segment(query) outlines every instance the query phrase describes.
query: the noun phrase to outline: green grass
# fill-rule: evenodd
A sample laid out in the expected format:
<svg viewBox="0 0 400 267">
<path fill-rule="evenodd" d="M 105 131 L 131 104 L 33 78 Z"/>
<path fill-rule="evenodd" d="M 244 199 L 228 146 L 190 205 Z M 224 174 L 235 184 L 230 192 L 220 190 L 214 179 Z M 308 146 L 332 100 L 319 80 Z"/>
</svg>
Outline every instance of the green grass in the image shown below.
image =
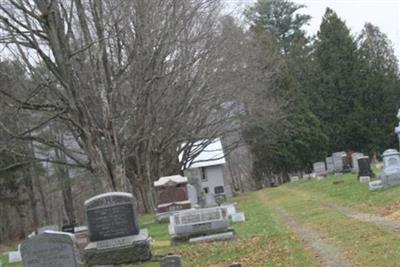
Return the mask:
<svg viewBox="0 0 400 267">
<path fill-rule="evenodd" d="M 369 193 L 367 184 L 360 184 L 353 173 L 340 176 L 332 176 L 320 181 L 315 180 L 294 182 L 277 187 L 243 194 L 239 197 L 230 200 L 238 203 L 239 210 L 244 211 L 246 216 L 246 222 L 232 225 L 238 235 L 233 241 L 202 244 L 171 246 L 169 241 L 168 224 L 158 224 L 152 215 L 142 215 L 140 219 L 142 228 L 147 228 L 152 238 L 152 252 L 156 259 L 168 254 L 178 254 L 182 256 L 185 266 L 225 266 L 235 261 L 241 262 L 243 266 L 319 266 L 314 255 L 300 237 L 296 236 L 285 224 L 276 211 L 278 207 L 286 209 L 294 218 L 297 223 L 301 224 L 317 233 L 324 241 L 337 247 L 342 251 L 345 258 L 354 266 L 399 266 L 400 258 L 400 236 L 384 230 L 372 223 L 361 222 L 345 216 L 326 204 L 332 204 L 343 207 L 348 207 L 361 212 L 366 212 L 384 215 L 400 210 L 400 186 Z M 158 261 L 153 261 L 131 266 L 159 266 Z M 6 264 L 6 256 L 0 256 L 4 266 L 12 266 Z M 10 250 L 10 247 L 0 247 L 0 252 Z M 334 185 L 334 181 L 344 181 Z"/>
<path fill-rule="evenodd" d="M 255 193 L 261 201 L 265 203 L 267 207 L 280 206 L 288 210 L 296 219 L 300 223 L 312 229 L 321 235 L 324 239 L 340 248 L 344 252 L 344 256 L 355 266 L 399 266 L 400 258 L 400 238 L 392 233 L 383 230 L 374 224 L 362 222 L 349 218 L 335 210 L 327 207 L 325 203 L 332 203 L 339 206 L 347 206 L 359 211 L 366 211 L 379 214 L 382 209 L 386 209 L 400 202 L 400 187 L 395 187 L 375 192 L 369 192 L 367 184 L 360 184 L 352 173 L 341 176 L 331 177 L 321 181 L 312 181 L 292 183 L 272 190 Z M 333 184 L 333 181 L 343 180 L 345 183 Z"/>
<path fill-rule="evenodd" d="M 17 246 L 19 242 L 13 242 L 7 245 L 1 245 L 0 243 L 0 259 L 3 264 L 3 267 L 21 267 L 22 265 L 17 263 L 9 264 L 8 261 L 8 255 L 3 255 L 3 253 L 9 251 L 13 251 L 17 250 Z"/>
<path fill-rule="evenodd" d="M 233 200 L 238 202 L 240 210 L 245 210 L 246 222 L 232 225 L 238 235 L 233 241 L 191 245 L 187 244 L 183 244 L 178 246 L 170 246 L 167 231 L 167 224 L 158 224 L 150 217 L 144 215 L 142 226 L 148 228 L 150 234 L 154 240 L 152 247 L 152 253 L 157 256 L 167 255 L 169 253 L 182 255 L 185 262 L 185 266 L 225 266 L 230 263 L 237 261 L 241 262 L 245 266 L 313 266 L 315 263 L 313 258 L 302 245 L 301 241 L 297 240 L 289 230 L 283 226 L 285 224 L 270 209 L 266 208 L 258 202 L 258 199 L 254 198 L 252 193 L 247 193 Z M 148 262 L 139 266 L 159 266 L 159 263 Z"/>
</svg>

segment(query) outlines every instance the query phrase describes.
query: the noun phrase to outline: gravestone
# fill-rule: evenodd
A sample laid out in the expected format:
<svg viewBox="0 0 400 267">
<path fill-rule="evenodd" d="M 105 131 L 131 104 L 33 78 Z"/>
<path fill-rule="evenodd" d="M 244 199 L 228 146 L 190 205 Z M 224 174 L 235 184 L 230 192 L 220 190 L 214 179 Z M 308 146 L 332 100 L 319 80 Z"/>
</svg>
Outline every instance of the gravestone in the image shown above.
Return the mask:
<svg viewBox="0 0 400 267">
<path fill-rule="evenodd" d="M 89 235 L 88 228 L 85 226 L 80 226 L 78 227 L 74 227 L 74 235 L 79 249 L 83 254 L 84 249 L 87 245 L 89 242 Z"/>
<path fill-rule="evenodd" d="M 37 229 L 37 233 L 40 234 L 44 233 L 46 231 L 59 231 L 59 229 L 58 225 L 48 225 L 41 227 Z"/>
<path fill-rule="evenodd" d="M 334 172 L 337 173 L 342 173 L 343 171 L 343 157 L 346 156 L 346 153 L 342 151 L 340 152 L 336 152 L 332 154 L 333 163 L 334 165 Z"/>
<path fill-rule="evenodd" d="M 23 264 L 24 267 L 77 267 L 81 265 L 78 251 L 72 234 L 60 232 L 50 232 L 50 231 L 35 236 L 24 241 L 21 246 L 21 252 Z"/>
<path fill-rule="evenodd" d="M 351 172 L 352 169 L 351 162 L 348 156 L 347 155 L 343 155 L 342 158 L 342 172 L 345 173 Z"/>
<path fill-rule="evenodd" d="M 326 173 L 325 162 L 317 162 L 313 164 L 313 172 L 318 176 L 322 175 L 326 175 Z"/>
<path fill-rule="evenodd" d="M 135 200 L 132 194 L 120 192 L 113 192 L 99 195 L 84 202 L 87 217 L 90 243 L 85 248 L 85 261 L 88 266 L 99 265 L 113 265 L 150 260 L 151 256 L 149 241 L 149 235 L 140 231 L 138 223 L 138 215 L 135 209 Z"/>
<path fill-rule="evenodd" d="M 191 201 L 189 200 L 187 186 L 188 182 L 187 178 L 180 175 L 174 175 L 172 176 L 162 177 L 154 182 L 154 187 L 156 191 L 157 197 L 157 208 L 156 217 L 158 221 L 163 221 L 168 220 L 169 216 L 178 210 L 191 209 Z"/>
<path fill-rule="evenodd" d="M 226 203 L 224 204 L 223 204 L 219 207 L 223 208 L 227 211 L 227 215 L 230 216 L 231 216 L 231 215 L 236 213 L 236 203 Z"/>
<path fill-rule="evenodd" d="M 238 212 L 234 214 L 232 214 L 231 219 L 232 217 L 232 222 L 244 222 L 245 220 L 245 216 L 243 212 Z"/>
<path fill-rule="evenodd" d="M 333 158 L 331 157 L 326 157 L 325 162 L 326 162 L 327 172 L 330 173 L 334 173 L 335 169 L 334 167 Z"/>
<path fill-rule="evenodd" d="M 383 188 L 383 185 L 381 180 L 375 180 L 377 181 L 373 181 L 369 182 L 369 190 L 371 191 L 375 191 Z"/>
<path fill-rule="evenodd" d="M 160 267 L 182 267 L 182 265 L 181 256 L 177 255 L 168 255 L 164 257 L 162 257 L 160 263 Z"/>
<path fill-rule="evenodd" d="M 229 227 L 228 218 L 226 209 L 219 207 L 214 207 L 210 208 L 207 208 L 191 210 L 186 210 L 180 211 L 171 216 L 170 219 L 169 231 L 171 236 L 171 240 L 173 244 L 178 243 L 182 241 L 186 241 L 190 238 L 199 236 L 208 235 L 232 231 Z"/>
<path fill-rule="evenodd" d="M 17 263 L 22 261 L 22 259 L 21 254 L 19 250 L 15 251 L 12 251 L 8 252 L 9 263 Z"/>
<path fill-rule="evenodd" d="M 400 154 L 397 150 L 393 149 L 389 149 L 384 152 L 382 156 L 383 158 L 384 168 L 380 178 L 382 182 L 383 187 L 389 187 L 400 184 Z"/>
<path fill-rule="evenodd" d="M 75 233 L 75 226 L 74 224 L 71 224 L 67 225 L 63 225 L 62 228 L 62 232 L 64 232 L 73 233 L 71 234 Z"/>
<path fill-rule="evenodd" d="M 191 204 L 191 207 L 194 208 L 198 206 L 198 199 L 197 192 L 196 188 L 192 185 L 191 184 L 187 184 L 188 196 L 188 198 Z"/>
<path fill-rule="evenodd" d="M 358 177 L 365 176 L 374 177 L 374 174 L 371 168 L 369 156 L 363 156 L 362 157 L 358 157 L 357 161 L 358 163 Z"/>
<path fill-rule="evenodd" d="M 291 182 L 294 182 L 299 181 L 299 176 L 291 176 L 290 179 Z"/>
<path fill-rule="evenodd" d="M 370 181 L 370 176 L 360 176 L 359 178 L 359 182 L 362 183 L 369 183 Z"/>
<path fill-rule="evenodd" d="M 352 170 L 354 173 L 358 173 L 359 172 L 358 159 L 359 158 L 364 156 L 363 153 L 355 152 L 354 153 L 353 152 L 351 156 L 352 158 Z"/>
</svg>

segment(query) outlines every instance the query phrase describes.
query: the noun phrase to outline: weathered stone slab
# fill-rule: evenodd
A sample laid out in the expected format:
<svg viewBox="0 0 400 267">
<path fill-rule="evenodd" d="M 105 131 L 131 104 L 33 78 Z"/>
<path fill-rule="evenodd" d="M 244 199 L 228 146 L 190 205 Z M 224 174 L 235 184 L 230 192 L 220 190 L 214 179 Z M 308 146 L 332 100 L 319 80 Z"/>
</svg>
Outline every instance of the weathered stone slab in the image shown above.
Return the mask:
<svg viewBox="0 0 400 267">
<path fill-rule="evenodd" d="M 343 151 L 339 152 L 336 152 L 332 154 L 333 162 L 334 166 L 334 170 L 336 173 L 340 173 L 343 172 L 343 157 L 347 156 L 345 155 L 347 154 Z"/>
<path fill-rule="evenodd" d="M 232 216 L 231 215 L 236 213 L 236 203 L 227 203 L 220 205 L 220 207 L 226 209 L 227 213 L 228 216 Z"/>
<path fill-rule="evenodd" d="M 59 229 L 58 225 L 48 225 L 41 227 L 37 229 L 37 233 L 40 234 L 44 233 L 46 231 L 59 231 Z"/>
<path fill-rule="evenodd" d="M 359 182 L 362 183 L 369 183 L 370 181 L 370 176 L 360 176 L 359 178 Z"/>
<path fill-rule="evenodd" d="M 327 172 L 329 173 L 333 173 L 335 171 L 333 159 L 332 157 L 326 157 L 325 162 L 326 162 Z"/>
<path fill-rule="evenodd" d="M 177 255 L 170 255 L 163 257 L 160 262 L 160 267 L 182 267 L 182 263 L 181 256 Z"/>
<path fill-rule="evenodd" d="M 380 180 L 375 180 L 377 181 L 373 181 L 369 182 L 369 190 L 372 191 L 378 190 L 383 188 L 382 181 Z"/>
<path fill-rule="evenodd" d="M 363 153 L 355 152 L 354 153 L 353 152 L 351 156 L 352 158 L 352 171 L 356 173 L 360 172 L 359 171 L 358 158 L 363 157 L 364 155 Z"/>
<path fill-rule="evenodd" d="M 243 212 L 238 212 L 236 213 L 231 215 L 232 221 L 233 222 L 244 222 L 245 220 L 245 216 Z"/>
<path fill-rule="evenodd" d="M 318 177 L 318 175 L 322 175 L 326 174 L 326 171 L 325 162 L 316 162 L 314 163 L 313 164 L 313 171 Z"/>
<path fill-rule="evenodd" d="M 125 263 L 145 261 L 149 260 L 151 257 L 149 237 L 145 234 L 141 232 L 137 235 L 123 237 L 106 240 L 91 242 L 86 246 L 85 251 L 85 263 L 90 266 L 99 265 L 116 265 Z"/>
<path fill-rule="evenodd" d="M 37 235 L 24 241 L 21 246 L 21 252 L 23 264 L 24 267 L 76 267 L 80 266 L 80 259 L 78 250 L 75 243 L 73 235 L 61 232 L 47 232 Z"/>
<path fill-rule="evenodd" d="M 220 207 L 215 207 L 209 208 L 190 210 L 181 211 L 177 213 L 170 217 L 170 228 L 172 228 L 171 232 L 177 236 L 184 236 L 189 237 L 203 234 L 207 234 L 226 231 L 228 228 L 228 219 L 226 210 Z"/>
<path fill-rule="evenodd" d="M 213 234 L 209 235 L 192 238 L 189 239 L 189 243 L 202 243 L 218 241 L 226 241 L 231 239 L 234 238 L 234 233 L 232 232 L 227 232 L 223 233 Z"/>
<path fill-rule="evenodd" d="M 8 262 L 11 263 L 15 263 L 22 262 L 22 259 L 20 251 L 10 251 L 8 254 L 8 258 L 9 258 Z"/>
</svg>

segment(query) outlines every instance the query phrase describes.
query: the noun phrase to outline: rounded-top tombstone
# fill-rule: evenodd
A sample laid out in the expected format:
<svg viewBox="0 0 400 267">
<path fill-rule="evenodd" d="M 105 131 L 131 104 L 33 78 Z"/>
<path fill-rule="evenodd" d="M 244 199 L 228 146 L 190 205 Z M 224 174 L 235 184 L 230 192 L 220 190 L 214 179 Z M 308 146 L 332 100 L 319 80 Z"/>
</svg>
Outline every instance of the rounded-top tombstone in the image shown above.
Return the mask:
<svg viewBox="0 0 400 267">
<path fill-rule="evenodd" d="M 24 241 L 21 246 L 21 253 L 23 265 L 25 267 L 79 267 L 81 264 L 78 250 L 73 235 L 68 233 L 49 231 L 35 236 Z"/>
<path fill-rule="evenodd" d="M 111 239 L 125 236 L 138 235 L 140 230 L 138 222 L 138 217 L 135 208 L 136 204 L 134 196 L 130 193 L 118 192 L 112 192 L 98 195 L 85 201 L 84 205 L 86 210 L 88 225 L 90 241 L 95 241 Z"/>
<path fill-rule="evenodd" d="M 388 149 L 382 154 L 384 165 L 384 171 L 382 171 L 386 174 L 399 173 L 400 171 L 400 154 L 397 150 L 393 149 Z"/>
</svg>

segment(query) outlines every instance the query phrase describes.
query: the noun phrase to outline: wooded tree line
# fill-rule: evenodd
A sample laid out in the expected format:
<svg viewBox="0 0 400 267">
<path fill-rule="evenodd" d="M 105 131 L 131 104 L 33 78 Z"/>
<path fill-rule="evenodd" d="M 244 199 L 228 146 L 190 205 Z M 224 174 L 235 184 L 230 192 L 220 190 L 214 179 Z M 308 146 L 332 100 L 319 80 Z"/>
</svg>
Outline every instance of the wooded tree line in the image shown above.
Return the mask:
<svg viewBox="0 0 400 267">
<path fill-rule="evenodd" d="M 253 173 L 243 181 L 258 188 L 287 181 L 289 173 L 307 170 L 312 162 L 335 150 L 352 149 L 368 153 L 378 153 L 396 142 L 392 130 L 395 120 L 398 77 L 397 63 L 389 39 L 376 27 L 368 23 L 359 37 L 352 36 L 345 24 L 331 9 L 327 10 L 317 37 L 306 37 L 303 27 L 311 17 L 296 12 L 302 7 L 287 1 L 259 1 L 245 12 L 246 24 L 224 14 L 222 2 L 212 0 L 124 0 L 120 1 L 52 0 L 5 0 L 0 3 L 0 41 L 1 45 L 0 80 L 0 241 L 22 236 L 41 224 L 84 223 L 82 202 L 93 194 L 114 190 L 134 192 L 141 211 L 152 211 L 154 207 L 153 181 L 161 176 L 179 173 L 202 149 L 194 151 L 190 148 L 201 139 L 204 147 L 216 137 L 222 138 L 228 158 L 238 159 L 235 148 L 249 147 L 253 164 Z M 243 187 L 242 175 L 236 172 L 235 186 Z M 177 161 L 181 153 L 184 160 Z"/>
<path fill-rule="evenodd" d="M 312 162 L 320 161 L 335 151 L 359 151 L 371 156 L 379 156 L 385 149 L 398 147 L 393 128 L 397 123 L 396 115 L 400 101 L 398 62 L 391 43 L 387 36 L 376 26 L 366 22 L 362 32 L 354 35 L 334 10 L 327 8 L 316 36 L 307 36 L 303 28 L 310 21 L 310 16 L 301 12 L 304 6 L 285 0 L 258 0 L 255 4 L 247 9 L 245 14 L 251 30 L 260 41 L 265 43 L 266 49 L 274 49 L 280 61 L 279 67 L 275 74 L 273 89 L 280 97 L 287 100 L 285 111 L 287 118 L 285 129 L 274 143 L 269 142 L 268 137 L 256 128 L 250 130 L 249 134 L 255 159 L 257 177 L 269 184 L 273 175 L 278 177 L 278 183 L 288 181 L 288 173 L 310 171 Z"/>
<path fill-rule="evenodd" d="M 213 0 L 163 1 L 158 0 L 116 1 L 9 0 L 0 2 L 0 21 L 2 57 L 0 79 L 1 109 L 0 132 L 1 140 L 0 191 L 0 240 L 23 235 L 39 225 L 51 223 L 83 223 L 82 205 L 84 200 L 97 193 L 116 190 L 134 192 L 140 210 L 149 212 L 154 209 L 153 181 L 161 176 L 176 174 L 202 150 L 191 148 L 195 142 L 198 149 L 200 139 L 203 147 L 218 137 L 223 139 L 226 154 L 244 142 L 240 131 L 250 122 L 243 113 L 249 112 L 263 114 L 263 123 L 270 126 L 283 119 L 280 99 L 269 96 L 268 84 L 275 67 L 275 62 L 270 52 L 249 37 L 249 33 L 237 26 L 234 19 L 221 15 L 221 2 Z M 184 160 L 177 161 L 181 153 Z"/>
</svg>

